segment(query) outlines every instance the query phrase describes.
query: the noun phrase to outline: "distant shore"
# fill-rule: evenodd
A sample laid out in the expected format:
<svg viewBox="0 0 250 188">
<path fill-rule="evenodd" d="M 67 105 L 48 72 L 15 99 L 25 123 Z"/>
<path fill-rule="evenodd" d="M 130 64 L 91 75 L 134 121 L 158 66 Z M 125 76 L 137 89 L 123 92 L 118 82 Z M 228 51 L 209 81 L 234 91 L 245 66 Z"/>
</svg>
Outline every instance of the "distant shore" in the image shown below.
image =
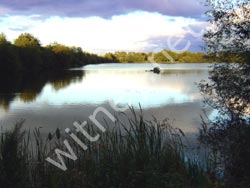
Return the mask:
<svg viewBox="0 0 250 188">
<path fill-rule="evenodd" d="M 0 34 L 0 73 L 13 73 L 22 72 L 26 73 L 53 72 L 59 72 L 57 71 L 73 68 L 80 67 L 91 64 L 97 64 L 117 62 L 118 63 L 149 63 L 151 62 L 167 64 L 192 63 L 202 63 L 225 62 L 234 62 L 234 56 L 230 56 L 226 54 L 221 53 L 215 57 L 215 54 L 207 54 L 200 52 L 187 52 L 187 51 L 179 53 L 167 50 L 163 50 L 157 53 L 153 52 L 122 52 L 108 53 L 101 55 L 94 54 L 83 51 L 80 47 L 68 46 L 54 42 L 46 46 L 41 46 L 40 40 L 28 33 L 23 33 L 12 43 L 6 39 L 5 34 Z M 226 61 L 221 61 L 222 57 L 228 57 Z"/>
</svg>

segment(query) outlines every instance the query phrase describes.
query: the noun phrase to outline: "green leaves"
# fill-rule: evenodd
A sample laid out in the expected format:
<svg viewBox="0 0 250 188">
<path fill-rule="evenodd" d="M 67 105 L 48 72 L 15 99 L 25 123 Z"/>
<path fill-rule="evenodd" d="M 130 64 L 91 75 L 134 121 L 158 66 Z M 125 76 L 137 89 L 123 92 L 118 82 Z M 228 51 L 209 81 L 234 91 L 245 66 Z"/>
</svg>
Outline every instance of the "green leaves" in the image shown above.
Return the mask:
<svg viewBox="0 0 250 188">
<path fill-rule="evenodd" d="M 37 48 L 41 47 L 40 41 L 32 35 L 28 33 L 24 33 L 22 34 L 14 41 L 14 45 L 21 47 L 30 47 Z"/>
</svg>

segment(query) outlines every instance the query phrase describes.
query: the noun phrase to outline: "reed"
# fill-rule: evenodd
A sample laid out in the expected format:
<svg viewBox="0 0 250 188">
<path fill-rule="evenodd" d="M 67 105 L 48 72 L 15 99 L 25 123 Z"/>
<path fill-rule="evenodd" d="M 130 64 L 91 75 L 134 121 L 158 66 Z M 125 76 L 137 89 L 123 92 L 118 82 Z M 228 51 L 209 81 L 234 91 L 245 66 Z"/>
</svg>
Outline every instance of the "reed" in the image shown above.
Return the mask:
<svg viewBox="0 0 250 188">
<path fill-rule="evenodd" d="M 182 140 L 185 135 L 181 130 L 173 127 L 169 121 L 159 122 L 154 117 L 152 121 L 145 121 L 142 113 L 138 114 L 132 109 L 133 118 L 130 118 L 124 113 L 118 116 L 114 126 L 108 126 L 114 128 L 109 128 L 106 132 L 101 134 L 100 140 L 94 143 L 78 135 L 81 140 L 87 144 L 88 150 L 84 151 L 73 142 L 69 142 L 78 157 L 78 161 L 65 160 L 68 170 L 62 171 L 44 160 L 55 151 L 52 150 L 57 147 L 63 148 L 62 139 L 67 136 L 62 134 L 59 129 L 53 134 L 50 133 L 47 138 L 42 137 L 39 129 L 35 129 L 32 135 L 30 131 L 26 132 L 22 131 L 21 127 L 24 122 L 17 123 L 14 129 L 8 132 L 2 133 L 0 145 L 0 183 L 1 187 L 10 188 L 46 188 L 100 188 L 165 188 L 190 188 L 197 187 L 201 188 L 211 187 L 210 178 L 197 162 L 186 159 L 184 151 L 185 147 Z M 90 123 L 87 127 L 88 132 L 92 135 L 96 135 L 97 131 Z M 121 120 L 121 116 L 125 116 L 126 121 Z M 33 137 L 34 143 L 30 138 Z"/>
</svg>

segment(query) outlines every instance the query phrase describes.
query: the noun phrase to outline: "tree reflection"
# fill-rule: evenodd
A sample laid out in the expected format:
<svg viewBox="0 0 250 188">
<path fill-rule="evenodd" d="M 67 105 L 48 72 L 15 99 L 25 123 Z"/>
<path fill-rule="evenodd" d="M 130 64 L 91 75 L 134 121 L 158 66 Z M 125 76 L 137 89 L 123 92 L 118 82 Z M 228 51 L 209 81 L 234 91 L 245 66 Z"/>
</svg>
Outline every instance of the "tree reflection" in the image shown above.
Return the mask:
<svg viewBox="0 0 250 188">
<path fill-rule="evenodd" d="M 56 73 L 52 74 L 52 73 L 43 72 L 37 75 L 27 74 L 23 75 L 19 74 L 12 75 L 2 74 L 0 76 L 0 107 L 7 111 L 8 111 L 11 104 L 14 100 L 19 99 L 23 102 L 28 103 L 34 101 L 41 92 L 47 83 L 50 83 L 56 91 L 57 91 L 68 86 L 72 83 L 80 82 L 85 74 L 84 71 L 72 71 L 66 70 L 64 71 L 60 71 Z"/>
<path fill-rule="evenodd" d="M 161 74 L 166 75 L 175 75 L 179 74 L 183 75 L 188 74 L 199 74 L 197 75 L 202 74 L 205 72 L 206 72 L 206 70 L 200 69 L 195 70 L 191 69 L 190 70 L 184 69 L 177 69 L 175 70 L 163 70 L 162 69 Z"/>
<path fill-rule="evenodd" d="M 6 111 L 10 110 L 9 109 L 9 107 L 11 103 L 16 97 L 16 95 L 14 94 L 1 94 L 0 97 L 0 107 Z"/>
</svg>

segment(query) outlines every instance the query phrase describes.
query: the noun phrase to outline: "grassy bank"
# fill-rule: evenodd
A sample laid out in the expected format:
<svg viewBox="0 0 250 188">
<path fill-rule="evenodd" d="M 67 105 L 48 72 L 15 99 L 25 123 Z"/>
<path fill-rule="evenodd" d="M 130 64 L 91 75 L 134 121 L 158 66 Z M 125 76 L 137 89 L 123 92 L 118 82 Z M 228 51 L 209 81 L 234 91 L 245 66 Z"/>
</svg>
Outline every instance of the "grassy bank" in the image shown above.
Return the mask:
<svg viewBox="0 0 250 188">
<path fill-rule="evenodd" d="M 172 127 L 168 121 L 162 122 L 158 122 L 157 120 L 145 121 L 142 115 L 134 115 L 134 119 L 127 118 L 127 122 L 121 122 L 118 117 L 115 128 L 104 133 L 100 133 L 100 139 L 96 142 L 88 142 L 86 138 L 76 133 L 89 148 L 84 152 L 75 142 L 71 141 L 69 137 L 56 130 L 54 134 L 49 134 L 47 138 L 42 137 L 39 129 L 35 129 L 33 133 L 21 131 L 23 122 L 17 123 L 12 131 L 2 133 L 0 147 L 0 183 L 1 187 L 10 188 L 58 188 L 112 188 L 110 187 L 119 188 L 184 188 L 195 187 L 200 188 L 213 187 L 208 174 L 196 163 L 186 159 L 184 155 L 184 145 L 182 141 L 183 134 L 181 130 Z M 79 160 L 74 161 L 64 158 L 68 170 L 63 171 L 52 165 L 45 160 L 49 156 L 56 160 L 54 148 L 60 148 L 67 152 L 62 141 L 67 138 Z M 97 135 L 97 130 L 92 125 L 88 125 L 86 130 L 93 135 Z M 35 141 L 31 141 L 33 136 Z"/>
</svg>

